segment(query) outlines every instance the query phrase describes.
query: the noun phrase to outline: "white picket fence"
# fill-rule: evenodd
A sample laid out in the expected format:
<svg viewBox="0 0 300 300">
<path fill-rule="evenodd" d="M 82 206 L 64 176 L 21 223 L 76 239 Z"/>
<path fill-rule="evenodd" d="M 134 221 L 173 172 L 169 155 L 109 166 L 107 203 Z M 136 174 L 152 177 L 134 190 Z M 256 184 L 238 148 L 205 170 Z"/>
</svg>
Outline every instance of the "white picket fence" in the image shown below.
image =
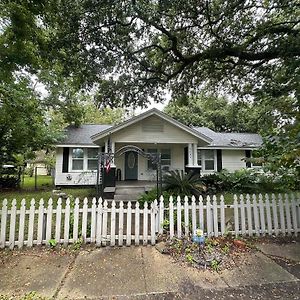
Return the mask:
<svg viewBox="0 0 300 300">
<path fill-rule="evenodd" d="M 171 238 L 175 236 L 179 238 L 190 235 L 197 228 L 201 228 L 208 237 L 223 235 L 229 233 L 236 235 L 289 235 L 297 235 L 300 230 L 300 195 L 259 195 L 234 196 L 233 205 L 225 205 L 223 196 L 218 200 L 216 196 L 196 199 L 186 197 L 182 200 L 178 196 L 175 202 L 171 196 L 165 208 L 162 196 L 159 202 L 155 201 L 150 204 L 146 203 L 141 208 L 139 203 L 109 201 L 93 198 L 90 203 L 85 197 L 82 206 L 78 198 L 72 204 L 69 198 L 63 203 L 62 199 L 58 199 L 57 204 L 53 206 L 53 200 L 50 198 L 46 206 L 42 198 L 37 204 L 33 198 L 28 209 L 26 207 L 26 201 L 22 200 L 19 208 L 14 199 L 9 206 L 7 199 L 3 201 L 0 213 L 0 248 L 8 247 L 12 249 L 16 246 L 20 248 L 25 245 L 29 247 L 36 245 L 48 244 L 52 241 L 66 245 L 80 241 L 87 243 L 94 243 L 98 246 L 119 246 L 156 244 L 157 236 L 167 230 Z"/>
</svg>

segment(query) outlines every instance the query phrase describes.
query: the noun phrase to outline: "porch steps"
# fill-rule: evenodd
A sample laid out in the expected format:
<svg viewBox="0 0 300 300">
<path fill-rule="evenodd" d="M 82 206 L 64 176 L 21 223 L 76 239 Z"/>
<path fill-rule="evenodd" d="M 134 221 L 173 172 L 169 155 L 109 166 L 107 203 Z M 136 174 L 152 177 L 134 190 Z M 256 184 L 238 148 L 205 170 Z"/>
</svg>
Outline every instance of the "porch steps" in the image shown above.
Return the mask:
<svg viewBox="0 0 300 300">
<path fill-rule="evenodd" d="M 116 187 L 114 198 L 114 200 L 119 201 L 136 201 L 139 197 L 141 194 L 145 192 L 145 187 L 140 187 L 128 186 L 124 186 L 120 187 Z"/>
</svg>

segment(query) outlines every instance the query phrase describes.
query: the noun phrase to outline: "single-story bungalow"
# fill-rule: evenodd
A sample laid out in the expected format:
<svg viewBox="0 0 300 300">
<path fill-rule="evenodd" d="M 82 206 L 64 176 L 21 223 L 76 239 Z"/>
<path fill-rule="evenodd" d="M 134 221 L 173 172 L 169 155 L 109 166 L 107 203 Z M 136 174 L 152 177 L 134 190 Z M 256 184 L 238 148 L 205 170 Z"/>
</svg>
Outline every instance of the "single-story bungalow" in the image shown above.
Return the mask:
<svg viewBox="0 0 300 300">
<path fill-rule="evenodd" d="M 248 167 L 252 167 L 250 162 L 245 162 L 245 157 L 251 157 L 251 152 L 262 144 L 261 135 L 250 133 L 222 133 L 216 132 L 206 127 L 189 127 L 179 122 L 157 109 L 152 109 L 117 125 L 105 125 L 89 124 L 78 127 L 69 126 L 66 130 L 66 137 L 61 143 L 56 145 L 56 165 L 55 184 L 59 186 L 96 185 L 98 161 L 98 153 L 112 153 L 109 174 L 111 183 L 113 187 L 116 180 L 127 181 L 131 180 L 142 181 L 156 181 L 156 165 L 150 159 L 138 153 L 161 153 L 161 165 L 162 171 L 175 170 L 181 170 L 197 172 L 201 174 L 208 174 L 225 169 L 232 171 Z"/>
</svg>

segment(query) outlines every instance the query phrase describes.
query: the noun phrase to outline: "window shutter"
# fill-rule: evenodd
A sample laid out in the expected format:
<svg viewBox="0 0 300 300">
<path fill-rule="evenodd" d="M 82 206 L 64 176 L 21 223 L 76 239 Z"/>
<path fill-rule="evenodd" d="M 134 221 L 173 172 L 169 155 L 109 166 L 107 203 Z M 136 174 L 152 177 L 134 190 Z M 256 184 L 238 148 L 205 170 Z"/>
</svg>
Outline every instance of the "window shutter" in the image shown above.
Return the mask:
<svg viewBox="0 0 300 300">
<path fill-rule="evenodd" d="M 217 170 L 219 173 L 222 169 L 222 151 L 221 149 L 217 149 Z"/>
<path fill-rule="evenodd" d="M 251 158 L 251 150 L 245 150 L 245 157 L 247 158 Z M 247 168 L 251 168 L 251 162 L 250 161 L 246 161 L 246 166 Z"/>
<path fill-rule="evenodd" d="M 62 173 L 68 173 L 69 169 L 69 149 L 68 147 L 64 147 L 63 150 L 63 158 L 62 169 Z"/>
</svg>

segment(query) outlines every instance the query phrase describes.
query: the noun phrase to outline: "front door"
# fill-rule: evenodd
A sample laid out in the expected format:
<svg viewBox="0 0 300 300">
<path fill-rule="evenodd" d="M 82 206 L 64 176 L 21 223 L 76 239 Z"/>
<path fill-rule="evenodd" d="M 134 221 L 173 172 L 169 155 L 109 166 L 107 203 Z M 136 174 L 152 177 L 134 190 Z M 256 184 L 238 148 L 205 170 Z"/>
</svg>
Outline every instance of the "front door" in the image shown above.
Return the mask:
<svg viewBox="0 0 300 300">
<path fill-rule="evenodd" d="M 131 151 L 125 153 L 125 180 L 137 180 L 138 178 L 138 154 L 135 152 Z"/>
</svg>

